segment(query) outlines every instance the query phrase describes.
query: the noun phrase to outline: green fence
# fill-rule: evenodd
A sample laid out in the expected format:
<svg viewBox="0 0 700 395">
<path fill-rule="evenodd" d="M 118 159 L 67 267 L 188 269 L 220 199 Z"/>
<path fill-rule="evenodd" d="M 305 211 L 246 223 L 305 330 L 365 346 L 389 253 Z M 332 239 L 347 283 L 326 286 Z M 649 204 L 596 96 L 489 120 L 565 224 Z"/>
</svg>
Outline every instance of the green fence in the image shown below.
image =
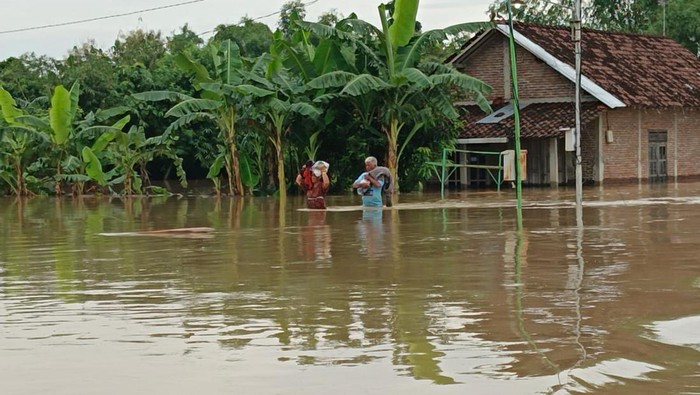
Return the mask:
<svg viewBox="0 0 700 395">
<path fill-rule="evenodd" d="M 481 151 L 450 149 L 445 148 L 442 152 L 441 162 L 427 162 L 433 169 L 441 184 L 441 198 L 444 199 L 445 190 L 445 186 L 450 176 L 459 168 L 470 168 L 485 169 L 491 178 L 496 184 L 499 191 L 502 181 L 502 174 L 504 166 L 503 156 L 505 152 Z M 455 153 L 466 153 L 498 156 L 498 165 L 484 165 L 452 163 L 447 163 L 447 156 L 448 152 Z M 437 170 L 439 166 L 440 171 Z"/>
</svg>

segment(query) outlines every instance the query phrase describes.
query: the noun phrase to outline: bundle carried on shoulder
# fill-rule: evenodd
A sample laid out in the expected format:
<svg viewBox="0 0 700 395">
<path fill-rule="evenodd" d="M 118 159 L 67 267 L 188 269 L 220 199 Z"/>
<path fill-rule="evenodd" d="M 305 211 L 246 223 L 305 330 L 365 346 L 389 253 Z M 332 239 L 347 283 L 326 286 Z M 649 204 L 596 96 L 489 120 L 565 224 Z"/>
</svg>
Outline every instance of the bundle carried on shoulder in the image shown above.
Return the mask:
<svg viewBox="0 0 700 395">
<path fill-rule="evenodd" d="M 328 162 L 322 161 L 317 161 L 313 164 L 312 168 L 313 174 L 317 177 L 321 176 L 321 174 L 325 174 L 327 173 L 330 166 Z"/>
<path fill-rule="evenodd" d="M 385 205 L 390 208 L 393 204 L 392 202 L 393 188 L 393 179 L 390 171 L 387 167 L 381 166 L 376 166 L 373 170 L 369 171 L 369 174 L 376 179 L 384 178 L 384 183 L 382 188 L 385 199 Z"/>
</svg>

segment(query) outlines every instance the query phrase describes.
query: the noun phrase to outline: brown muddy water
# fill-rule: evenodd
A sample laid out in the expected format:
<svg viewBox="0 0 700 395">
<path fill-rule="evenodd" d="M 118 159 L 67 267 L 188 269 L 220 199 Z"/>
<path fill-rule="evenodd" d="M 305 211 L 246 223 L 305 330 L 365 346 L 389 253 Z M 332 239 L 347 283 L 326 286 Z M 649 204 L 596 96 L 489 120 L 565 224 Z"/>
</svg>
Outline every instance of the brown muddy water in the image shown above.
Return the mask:
<svg viewBox="0 0 700 395">
<path fill-rule="evenodd" d="M 513 191 L 452 193 L 442 202 L 436 194 L 402 195 L 398 207 L 381 211 L 357 210 L 358 196 L 330 197 L 328 212 L 303 211 L 301 197 L 288 198 L 285 206 L 273 198 L 222 199 L 195 197 L 124 201 L 35 199 L 28 201 L 0 200 L 0 394 L 497 394 L 580 393 L 651 394 L 700 393 L 700 183 L 586 189 L 582 228 L 577 225 L 571 189 L 525 189 L 524 231 L 516 232 Z M 212 233 L 163 235 L 127 233 L 183 227 L 212 227 Z"/>
</svg>

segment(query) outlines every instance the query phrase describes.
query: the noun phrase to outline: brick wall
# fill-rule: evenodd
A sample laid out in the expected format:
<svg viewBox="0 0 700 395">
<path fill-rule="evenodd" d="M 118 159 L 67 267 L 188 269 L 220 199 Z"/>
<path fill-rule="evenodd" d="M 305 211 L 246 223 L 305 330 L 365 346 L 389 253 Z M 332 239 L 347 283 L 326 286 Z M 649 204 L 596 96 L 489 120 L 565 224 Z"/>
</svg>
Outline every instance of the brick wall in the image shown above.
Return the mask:
<svg viewBox="0 0 700 395">
<path fill-rule="evenodd" d="M 508 53 L 508 43 L 505 37 L 501 35 L 494 35 L 484 43 L 462 63 L 454 64 L 459 70 L 483 81 L 492 86 L 493 90 L 489 100 L 496 98 L 510 98 L 510 73 Z M 573 102 L 574 90 L 574 84 L 530 53 L 521 47 L 516 47 L 516 56 L 517 62 L 519 98 L 522 100 L 570 97 Z"/>
<path fill-rule="evenodd" d="M 468 59 L 461 63 L 456 63 L 455 67 L 462 72 L 479 79 L 490 85 L 494 89 L 488 99 L 491 100 L 498 97 L 506 97 L 504 86 L 504 58 L 505 54 L 504 50 L 503 42 L 497 34 L 484 42 Z"/>
<path fill-rule="evenodd" d="M 614 143 L 603 142 L 602 146 L 605 180 L 636 180 L 641 175 L 641 179 L 647 179 L 649 175 L 649 130 L 667 130 L 667 175 L 672 178 L 677 162 L 677 176 L 682 177 L 696 176 L 700 175 L 700 161 L 696 158 L 700 142 L 700 111 L 696 110 L 623 108 L 610 110 L 602 116 L 602 126 L 604 130 L 612 130 L 614 135 Z"/>
<path fill-rule="evenodd" d="M 678 177 L 696 176 L 700 175 L 700 158 L 697 157 L 700 150 L 700 109 L 694 110 L 676 111 L 676 116 L 678 132 L 677 147 L 669 148 L 670 154 L 677 150 L 678 166 Z M 673 162 L 669 161 L 669 170 L 672 171 Z"/>
<path fill-rule="evenodd" d="M 599 135 L 598 122 L 596 121 L 586 125 L 582 125 L 581 142 L 582 170 L 582 179 L 584 182 L 597 181 L 598 175 L 598 147 Z"/>
</svg>

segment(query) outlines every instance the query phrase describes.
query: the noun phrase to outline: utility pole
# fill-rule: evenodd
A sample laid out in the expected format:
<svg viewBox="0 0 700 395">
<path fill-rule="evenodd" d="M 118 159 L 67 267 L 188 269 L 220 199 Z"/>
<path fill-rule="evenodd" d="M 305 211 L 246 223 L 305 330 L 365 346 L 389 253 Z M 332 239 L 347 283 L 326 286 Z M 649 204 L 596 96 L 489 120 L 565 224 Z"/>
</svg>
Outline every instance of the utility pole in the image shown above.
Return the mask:
<svg viewBox="0 0 700 395">
<path fill-rule="evenodd" d="M 575 0 L 575 4 L 572 24 L 574 47 L 575 45 L 575 132 L 575 151 L 576 159 L 575 166 L 576 188 L 576 208 L 577 218 L 582 217 L 582 169 L 581 146 L 581 0 Z"/>
</svg>

